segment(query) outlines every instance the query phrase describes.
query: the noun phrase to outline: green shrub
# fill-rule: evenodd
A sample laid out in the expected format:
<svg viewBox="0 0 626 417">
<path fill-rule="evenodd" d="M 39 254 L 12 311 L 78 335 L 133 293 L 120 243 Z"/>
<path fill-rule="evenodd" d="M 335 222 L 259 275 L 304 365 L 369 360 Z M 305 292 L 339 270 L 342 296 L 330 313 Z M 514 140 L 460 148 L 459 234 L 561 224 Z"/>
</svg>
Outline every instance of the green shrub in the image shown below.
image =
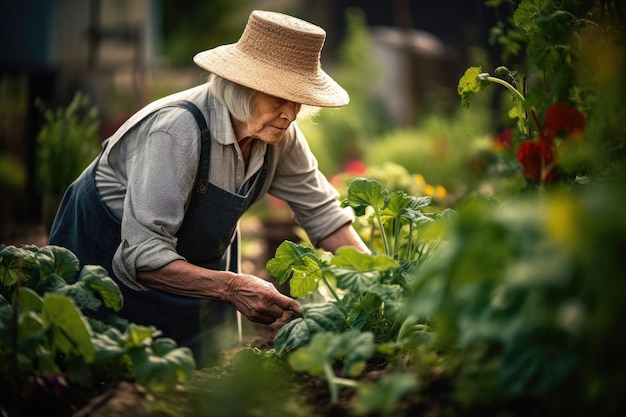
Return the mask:
<svg viewBox="0 0 626 417">
<path fill-rule="evenodd" d="M 37 135 L 37 177 L 42 190 L 53 195 L 62 194 L 72 181 L 77 178 L 84 169 L 100 151 L 99 122 L 97 109 L 91 106 L 88 97 L 79 91 L 67 107 L 52 109 L 40 100 L 36 100 L 36 104 L 42 112 L 44 119 L 44 123 Z"/>
</svg>

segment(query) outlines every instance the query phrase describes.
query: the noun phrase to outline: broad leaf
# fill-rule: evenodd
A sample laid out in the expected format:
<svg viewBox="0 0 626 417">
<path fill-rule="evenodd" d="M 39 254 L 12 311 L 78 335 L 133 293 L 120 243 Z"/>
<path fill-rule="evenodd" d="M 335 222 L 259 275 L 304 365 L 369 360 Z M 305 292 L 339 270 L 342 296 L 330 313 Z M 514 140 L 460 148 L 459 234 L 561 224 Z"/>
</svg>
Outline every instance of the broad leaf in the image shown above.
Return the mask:
<svg viewBox="0 0 626 417">
<path fill-rule="evenodd" d="M 43 321 L 39 315 L 31 311 L 21 315 L 19 325 L 19 340 L 20 350 L 29 355 L 33 355 L 36 351 L 41 343 L 46 331 L 48 327 Z"/>
<path fill-rule="evenodd" d="M 123 300 L 121 292 L 116 282 L 108 276 L 108 272 L 103 267 L 94 265 L 85 265 L 82 270 L 79 277 L 79 282 L 83 282 L 88 290 L 91 292 L 98 293 L 104 302 L 105 306 L 118 311 L 122 308 Z"/>
<path fill-rule="evenodd" d="M 127 329 L 126 337 L 125 342 L 127 347 L 138 347 L 150 342 L 151 337 L 155 337 L 161 333 L 153 326 L 144 326 L 132 323 L 130 323 Z"/>
<path fill-rule="evenodd" d="M 381 218 L 386 222 L 388 219 L 392 219 L 396 218 L 400 215 L 401 209 L 406 208 L 410 206 L 412 201 L 410 197 L 406 193 L 402 191 L 397 191 L 390 194 L 388 203 L 385 207 L 381 214 Z"/>
<path fill-rule="evenodd" d="M 345 316 L 341 310 L 333 303 L 319 303 L 315 304 L 306 304 L 302 306 L 303 317 L 292 321 L 280 329 L 274 340 L 274 347 L 279 354 L 308 344 L 314 334 L 326 331 L 330 331 L 334 332 L 340 330 L 345 324 Z"/>
<path fill-rule="evenodd" d="M 329 355 L 328 349 L 331 340 L 335 335 L 334 333 L 325 332 L 314 335 L 310 343 L 297 349 L 288 355 L 288 364 L 296 371 L 304 371 L 315 377 L 323 378 L 325 365 L 331 361 L 332 355 Z"/>
<path fill-rule="evenodd" d="M 6 286 L 10 286 L 14 284 L 18 281 L 18 276 L 19 276 L 17 271 L 11 268 L 7 267 L 3 265 L 0 265 L 0 284 Z"/>
<path fill-rule="evenodd" d="M 342 207 L 351 207 L 357 216 L 361 216 L 365 214 L 367 207 L 372 206 L 377 211 L 385 208 L 389 200 L 389 192 L 383 188 L 380 182 L 364 178 L 356 178 L 349 183 L 346 197 L 341 204 Z"/>
<path fill-rule="evenodd" d="M 120 331 L 112 327 L 101 333 L 94 332 L 93 343 L 97 358 L 100 361 L 116 360 L 118 362 L 122 361 L 120 359 L 126 352 L 126 347 L 124 341 L 124 337 Z"/>
<path fill-rule="evenodd" d="M 360 384 L 357 390 L 357 394 L 358 402 L 356 402 L 355 407 L 359 415 L 378 415 L 389 416 L 394 415 L 402 398 L 419 388 L 419 381 L 417 376 L 412 374 L 404 374 L 394 373 L 385 375 L 376 383 L 368 383 Z"/>
<path fill-rule="evenodd" d="M 375 351 L 375 346 L 373 334 L 369 332 L 363 332 L 352 330 L 342 334 L 326 332 L 315 334 L 308 345 L 299 348 L 289 354 L 288 361 L 294 370 L 306 372 L 314 376 L 321 377 L 325 376 L 325 368 L 329 369 L 335 360 L 343 359 L 343 373 L 348 376 L 355 377 L 361 373 L 367 360 L 371 358 Z"/>
<path fill-rule="evenodd" d="M 361 272 L 349 269 L 333 268 L 332 273 L 335 277 L 337 282 L 337 286 L 342 289 L 359 294 L 365 293 L 367 289 L 379 283 L 380 279 L 380 271 L 375 271 Z"/>
<path fill-rule="evenodd" d="M 399 313 L 403 311 L 405 302 L 403 298 L 404 290 L 400 285 L 391 284 L 393 285 L 382 285 L 374 286 L 368 289 L 369 292 L 378 296 L 382 301 L 384 307 L 385 315 L 391 318 L 396 318 Z"/>
<path fill-rule="evenodd" d="M 388 256 L 383 254 L 375 255 L 366 254 L 359 251 L 352 247 L 343 247 L 338 249 L 335 256 L 332 260 L 329 270 L 336 278 L 338 287 L 347 290 L 357 293 L 364 293 L 369 287 L 378 283 L 383 272 L 399 268 L 398 262 Z"/>
<path fill-rule="evenodd" d="M 19 292 L 20 308 L 24 311 L 30 311 L 41 312 L 43 305 L 43 301 L 41 297 L 33 290 L 26 287 L 22 287 Z"/>
<path fill-rule="evenodd" d="M 186 380 L 192 375 L 195 368 L 195 363 L 190 349 L 186 348 L 179 348 L 173 340 L 168 338 L 161 338 L 153 341 L 149 349 L 137 349 L 132 351 L 130 355 L 133 362 L 135 374 L 139 382 L 145 385 L 152 391 L 162 391 L 174 388 L 178 383 Z"/>
<path fill-rule="evenodd" d="M 342 341 L 345 349 L 343 352 L 344 360 L 343 373 L 351 377 L 357 377 L 363 370 L 367 361 L 375 354 L 376 346 L 373 333 L 369 332 L 362 332 L 355 330 L 351 330 L 351 331 L 344 333 Z"/>
<path fill-rule="evenodd" d="M 51 274 L 57 274 L 65 280 L 69 282 L 79 270 L 80 266 L 78 258 L 70 250 L 58 246 L 51 245 L 41 248 L 36 254 L 36 258 L 39 263 L 42 275 L 42 279 L 44 279 Z"/>
<path fill-rule="evenodd" d="M 528 0 L 521 2 L 521 3 L 513 15 L 513 20 L 516 26 L 528 33 L 537 31 L 537 18 L 545 11 L 549 1 L 547 0 Z"/>
<path fill-rule="evenodd" d="M 0 284 L 6 286 L 10 286 L 16 283 L 19 278 L 27 282 L 30 277 L 28 274 L 23 272 L 25 269 L 36 268 L 38 264 L 35 258 L 35 253 L 31 247 L 23 247 L 7 246 L 0 244 Z"/>
<path fill-rule="evenodd" d="M 480 78 L 481 71 L 481 67 L 469 67 L 459 81 L 458 88 L 457 86 L 458 93 L 462 99 L 462 107 L 469 108 L 473 95 L 480 92 L 489 85 L 489 81 Z"/>
<path fill-rule="evenodd" d="M 400 212 L 400 218 L 404 220 L 409 224 L 418 225 L 424 223 L 428 223 L 433 221 L 433 219 L 423 214 L 421 211 L 410 208 L 403 208 Z"/>
<path fill-rule="evenodd" d="M 347 269 L 351 269 L 362 272 L 375 271 L 388 271 L 399 267 L 398 262 L 392 258 L 383 254 L 373 255 L 360 252 L 355 248 L 347 245 L 346 247 L 342 247 L 337 250 L 334 258 L 332 259 L 331 264 L 337 267 Z"/>
<path fill-rule="evenodd" d="M 53 343 L 53 347 L 66 354 L 74 354 L 83 357 L 86 362 L 93 362 L 95 355 L 95 351 L 91 339 L 90 329 L 86 321 L 71 299 L 65 296 L 48 292 L 43 299 L 43 306 L 42 317 L 45 323 L 50 326 Z"/>
<path fill-rule="evenodd" d="M 291 295 L 295 297 L 305 297 L 311 292 L 316 290 L 322 277 L 320 262 L 316 257 L 312 248 L 299 245 L 289 241 L 285 241 L 277 248 L 275 256 L 267 262 L 266 269 L 277 281 L 280 284 L 284 283 L 291 279 L 290 286 Z"/>
</svg>

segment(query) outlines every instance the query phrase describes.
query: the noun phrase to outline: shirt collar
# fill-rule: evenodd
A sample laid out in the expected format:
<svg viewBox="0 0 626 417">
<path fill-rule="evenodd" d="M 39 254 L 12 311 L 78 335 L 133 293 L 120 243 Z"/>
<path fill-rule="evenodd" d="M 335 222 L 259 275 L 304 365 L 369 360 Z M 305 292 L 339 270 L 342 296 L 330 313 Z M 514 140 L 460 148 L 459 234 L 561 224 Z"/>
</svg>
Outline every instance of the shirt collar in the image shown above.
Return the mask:
<svg viewBox="0 0 626 417">
<path fill-rule="evenodd" d="M 235 144 L 236 138 L 234 130 L 230 119 L 230 115 L 226 106 L 222 104 L 219 100 L 212 95 L 208 93 L 208 108 L 211 109 L 210 114 L 210 120 L 209 127 L 212 137 L 222 145 L 230 145 Z"/>
</svg>

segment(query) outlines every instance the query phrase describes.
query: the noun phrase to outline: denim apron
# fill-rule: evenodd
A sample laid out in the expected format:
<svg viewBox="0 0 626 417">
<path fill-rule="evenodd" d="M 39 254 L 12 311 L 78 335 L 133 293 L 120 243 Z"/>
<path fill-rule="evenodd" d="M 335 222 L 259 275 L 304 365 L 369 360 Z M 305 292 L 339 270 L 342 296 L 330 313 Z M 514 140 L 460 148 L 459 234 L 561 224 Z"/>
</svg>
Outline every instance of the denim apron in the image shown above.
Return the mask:
<svg viewBox="0 0 626 417">
<path fill-rule="evenodd" d="M 163 336 L 173 338 L 179 345 L 191 348 L 197 361 L 204 362 L 216 353 L 211 339 L 218 326 L 229 320 L 234 320 L 235 310 L 230 304 L 214 300 L 206 300 L 167 293 L 151 289 L 147 291 L 136 291 L 129 288 L 116 278 L 112 270 L 112 259 L 121 241 L 121 223 L 100 198 L 95 184 L 95 169 L 101 154 L 66 191 L 56 216 L 50 233 L 49 244 L 63 246 L 78 256 L 81 265 L 102 265 L 118 284 L 124 297 L 124 306 L 118 315 L 132 323 L 154 326 L 163 332 Z M 169 105 L 181 106 L 192 112 L 200 128 L 202 136 L 201 152 L 196 183 L 181 226 L 176 236 L 178 240 L 177 253 L 185 257 L 188 262 L 208 269 L 237 271 L 238 246 L 237 241 L 237 227 L 239 218 L 257 198 L 266 176 L 269 146 L 263 167 L 241 187 L 240 192 L 235 194 L 209 183 L 209 169 L 211 138 L 204 118 L 200 110 L 188 100 Z"/>
</svg>

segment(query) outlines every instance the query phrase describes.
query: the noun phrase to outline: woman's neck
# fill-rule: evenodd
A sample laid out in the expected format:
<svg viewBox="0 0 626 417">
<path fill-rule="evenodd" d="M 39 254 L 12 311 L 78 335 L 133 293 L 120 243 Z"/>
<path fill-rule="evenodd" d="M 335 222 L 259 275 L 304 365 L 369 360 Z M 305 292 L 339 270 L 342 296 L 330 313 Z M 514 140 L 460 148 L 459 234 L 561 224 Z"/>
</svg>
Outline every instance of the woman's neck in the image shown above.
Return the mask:
<svg viewBox="0 0 626 417">
<path fill-rule="evenodd" d="M 242 154 L 243 159 L 246 167 L 248 166 L 254 141 L 253 137 L 249 136 L 249 132 L 247 126 L 247 124 L 238 120 L 231 115 L 230 119 L 232 124 L 235 135 L 237 141 Z"/>
<path fill-rule="evenodd" d="M 235 118 L 231 115 L 230 117 L 236 139 L 238 142 L 244 139 L 249 136 L 249 132 L 248 129 L 247 124 Z"/>
</svg>

